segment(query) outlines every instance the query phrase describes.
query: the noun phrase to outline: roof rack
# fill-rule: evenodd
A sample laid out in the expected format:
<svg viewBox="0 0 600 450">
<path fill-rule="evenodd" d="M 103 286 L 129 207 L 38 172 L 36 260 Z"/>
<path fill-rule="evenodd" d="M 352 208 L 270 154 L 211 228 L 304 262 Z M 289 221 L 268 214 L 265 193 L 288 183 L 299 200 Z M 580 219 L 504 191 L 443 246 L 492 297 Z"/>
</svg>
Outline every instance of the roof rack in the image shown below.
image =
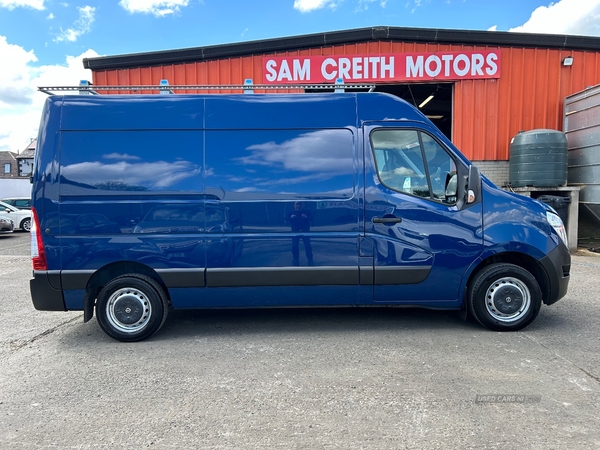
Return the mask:
<svg viewBox="0 0 600 450">
<path fill-rule="evenodd" d="M 371 93 L 377 85 L 373 84 L 346 84 L 339 79 L 333 84 L 253 84 L 251 80 L 246 80 L 245 84 L 241 85 L 234 84 L 228 85 L 169 85 L 167 80 L 161 80 L 160 85 L 130 85 L 108 86 L 94 86 L 90 83 L 84 80 L 79 86 L 60 86 L 38 87 L 38 91 L 51 95 L 57 92 L 78 92 L 82 94 L 98 95 L 100 92 L 113 91 L 158 91 L 162 94 L 174 94 L 174 91 L 223 90 L 240 90 L 246 93 L 250 94 L 257 90 L 296 90 L 300 89 L 309 90 L 329 90 L 333 89 L 337 92 L 343 92 L 346 90 L 367 90 Z"/>
</svg>

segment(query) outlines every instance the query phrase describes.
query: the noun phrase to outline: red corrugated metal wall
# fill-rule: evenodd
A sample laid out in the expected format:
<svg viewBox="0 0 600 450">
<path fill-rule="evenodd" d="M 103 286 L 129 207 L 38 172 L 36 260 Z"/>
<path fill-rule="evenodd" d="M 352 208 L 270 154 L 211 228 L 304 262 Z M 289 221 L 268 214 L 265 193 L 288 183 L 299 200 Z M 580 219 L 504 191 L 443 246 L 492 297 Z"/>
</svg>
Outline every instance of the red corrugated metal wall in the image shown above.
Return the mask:
<svg viewBox="0 0 600 450">
<path fill-rule="evenodd" d="M 500 79 L 459 81 L 455 83 L 454 96 L 453 141 L 470 160 L 508 160 L 510 140 L 518 131 L 545 128 L 562 130 L 563 101 L 566 96 L 600 83 L 600 53 L 594 52 L 530 48 L 502 48 L 501 75 Z M 265 54 L 251 56 L 193 63 L 101 71 L 93 72 L 93 84 L 98 85 L 158 85 L 161 79 L 168 79 L 171 85 L 196 85 L 243 84 L 244 79 L 251 78 L 259 84 L 262 79 L 262 59 Z M 460 45 L 407 43 L 380 41 L 273 54 L 266 56 L 329 55 L 374 54 L 420 52 L 452 52 L 484 50 L 489 48 Z M 565 56 L 574 56 L 573 66 L 563 66 L 562 61 Z"/>
</svg>

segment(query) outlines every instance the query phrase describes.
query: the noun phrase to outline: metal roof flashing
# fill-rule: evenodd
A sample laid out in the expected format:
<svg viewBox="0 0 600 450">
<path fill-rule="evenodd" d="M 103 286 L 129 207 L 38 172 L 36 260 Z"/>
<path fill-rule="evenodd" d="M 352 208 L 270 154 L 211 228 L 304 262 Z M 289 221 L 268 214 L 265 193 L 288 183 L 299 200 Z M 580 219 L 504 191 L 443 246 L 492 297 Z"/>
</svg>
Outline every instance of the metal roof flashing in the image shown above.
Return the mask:
<svg viewBox="0 0 600 450">
<path fill-rule="evenodd" d="M 427 42 L 431 43 L 477 45 L 503 47 L 533 47 L 600 51 L 600 38 L 587 36 L 523 33 L 492 31 L 390 27 L 384 26 L 328 32 L 209 46 L 90 58 L 83 58 L 83 68 L 94 70 L 106 70 L 147 66 L 154 66 L 212 60 L 224 58 L 247 56 L 258 54 L 268 54 L 281 51 L 292 51 L 321 46 L 329 46 L 383 40 L 410 42 Z"/>
</svg>

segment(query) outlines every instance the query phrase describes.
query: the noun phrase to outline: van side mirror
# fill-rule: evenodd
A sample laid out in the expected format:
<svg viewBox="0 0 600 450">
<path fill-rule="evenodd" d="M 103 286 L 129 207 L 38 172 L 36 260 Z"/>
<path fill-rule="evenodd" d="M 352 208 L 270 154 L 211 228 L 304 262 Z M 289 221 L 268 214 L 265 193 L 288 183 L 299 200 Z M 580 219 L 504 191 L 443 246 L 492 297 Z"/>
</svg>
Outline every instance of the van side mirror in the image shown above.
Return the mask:
<svg viewBox="0 0 600 450">
<path fill-rule="evenodd" d="M 467 181 L 466 204 L 472 204 L 481 199 L 481 175 L 479 170 L 476 166 L 471 164 L 469 167 L 468 179 Z"/>
</svg>

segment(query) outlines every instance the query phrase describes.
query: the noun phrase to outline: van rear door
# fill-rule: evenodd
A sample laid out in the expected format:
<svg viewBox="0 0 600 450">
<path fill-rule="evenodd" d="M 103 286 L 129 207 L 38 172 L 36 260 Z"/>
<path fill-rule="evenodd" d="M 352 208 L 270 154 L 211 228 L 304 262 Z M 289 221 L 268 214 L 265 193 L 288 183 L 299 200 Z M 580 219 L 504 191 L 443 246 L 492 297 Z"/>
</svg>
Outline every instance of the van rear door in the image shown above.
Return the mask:
<svg viewBox="0 0 600 450">
<path fill-rule="evenodd" d="M 456 183 L 458 172 L 464 172 L 464 163 L 443 144 L 443 140 L 435 130 L 408 122 L 386 123 L 364 125 L 366 179 L 365 184 L 365 238 L 371 242 L 374 271 L 374 298 L 376 302 L 423 304 L 434 307 L 451 307 L 460 305 L 464 273 L 482 251 L 482 206 L 480 201 L 467 206 L 449 187 Z"/>
</svg>

